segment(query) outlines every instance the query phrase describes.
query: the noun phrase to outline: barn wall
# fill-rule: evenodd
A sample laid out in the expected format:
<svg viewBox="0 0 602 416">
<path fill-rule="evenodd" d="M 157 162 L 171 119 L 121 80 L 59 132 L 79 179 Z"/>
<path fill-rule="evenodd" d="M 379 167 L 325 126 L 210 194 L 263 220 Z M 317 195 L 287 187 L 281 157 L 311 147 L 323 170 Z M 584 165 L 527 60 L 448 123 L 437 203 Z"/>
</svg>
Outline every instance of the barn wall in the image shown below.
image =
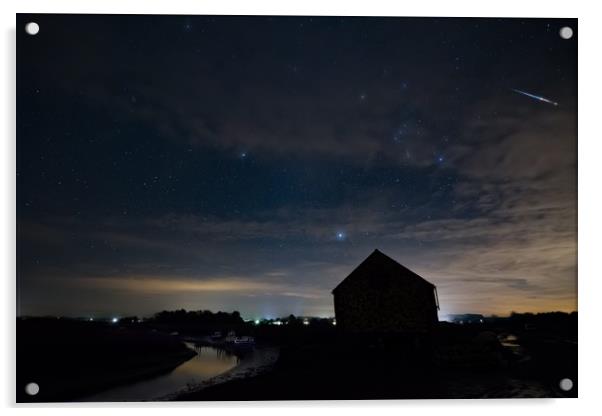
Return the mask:
<svg viewBox="0 0 602 416">
<path fill-rule="evenodd" d="M 359 280 L 340 288 L 335 294 L 335 313 L 338 327 L 345 331 L 358 332 L 389 332 L 422 331 L 430 329 L 437 321 L 437 312 L 433 288 L 420 282 L 411 282 L 401 279 L 395 279 L 390 281 L 375 279 L 357 279 Z"/>
</svg>

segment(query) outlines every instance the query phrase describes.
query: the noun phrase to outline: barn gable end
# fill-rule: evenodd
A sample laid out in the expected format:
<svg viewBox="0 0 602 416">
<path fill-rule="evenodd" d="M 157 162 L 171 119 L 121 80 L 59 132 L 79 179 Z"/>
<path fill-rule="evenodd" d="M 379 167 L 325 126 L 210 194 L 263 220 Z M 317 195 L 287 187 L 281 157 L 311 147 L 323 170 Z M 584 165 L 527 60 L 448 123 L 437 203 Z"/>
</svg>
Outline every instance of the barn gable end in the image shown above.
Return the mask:
<svg viewBox="0 0 602 416">
<path fill-rule="evenodd" d="M 438 321 L 437 316 L 438 303 L 435 286 L 420 276 L 379 251 L 375 250 L 340 283 L 333 290 L 337 326 L 346 331 L 363 332 L 395 332 L 424 331 L 429 329 Z"/>
</svg>

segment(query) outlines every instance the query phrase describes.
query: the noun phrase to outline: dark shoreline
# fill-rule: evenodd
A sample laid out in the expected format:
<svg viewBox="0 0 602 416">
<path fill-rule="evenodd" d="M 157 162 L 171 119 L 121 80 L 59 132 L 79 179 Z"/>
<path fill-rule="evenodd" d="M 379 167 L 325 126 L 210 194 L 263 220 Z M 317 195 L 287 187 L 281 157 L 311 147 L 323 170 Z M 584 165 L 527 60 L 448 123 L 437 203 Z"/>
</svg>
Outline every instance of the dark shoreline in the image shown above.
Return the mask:
<svg viewBox="0 0 602 416">
<path fill-rule="evenodd" d="M 573 397 L 565 395 L 539 380 L 519 376 L 508 368 L 458 369 L 444 369 L 407 363 L 400 365 L 394 363 L 389 367 L 386 357 L 387 351 L 373 351 L 381 356 L 357 362 L 351 355 L 333 365 L 330 358 L 319 357 L 320 351 L 298 351 L 293 351 L 267 371 L 245 377 L 234 378 L 166 398 L 175 401 L 208 401 L 337 400 L 384 400 L 519 398 L 550 398 Z M 306 364 L 313 359 L 315 364 Z"/>
<path fill-rule="evenodd" d="M 198 345 L 203 345 L 228 351 L 237 356 L 239 360 L 238 364 L 229 370 L 201 382 L 195 385 L 190 386 L 186 389 L 174 392 L 163 397 L 157 398 L 160 401 L 179 401 L 181 397 L 192 394 L 196 394 L 206 389 L 216 386 L 228 384 L 232 382 L 250 379 L 269 372 L 273 368 L 279 357 L 279 348 L 272 346 L 260 346 L 249 349 L 242 350 L 235 348 L 229 347 L 229 349 L 223 347 L 220 343 L 201 341 Z"/>
<path fill-rule="evenodd" d="M 137 371 L 133 371 L 128 374 L 119 374 L 117 377 L 106 380 L 105 382 L 95 386 L 90 386 L 89 391 L 78 396 L 70 401 L 75 402 L 95 402 L 86 400 L 86 397 L 93 396 L 114 388 L 149 379 L 169 373 L 192 358 L 197 354 L 190 349 L 190 353 L 184 353 L 180 356 L 168 357 L 169 362 L 161 362 L 149 367 Z"/>
<path fill-rule="evenodd" d="M 28 400 L 17 400 L 17 402 L 27 403 L 32 401 L 39 402 L 62 402 L 66 401 L 73 402 L 94 402 L 85 399 L 88 397 L 93 396 L 114 388 L 149 379 L 169 373 L 182 364 L 193 358 L 197 354 L 191 349 L 189 353 L 183 353 L 168 357 L 163 357 L 161 362 L 126 372 L 119 372 L 113 373 L 102 378 L 95 377 L 94 381 L 87 380 L 85 385 L 76 389 L 72 389 L 67 393 L 61 394 L 55 399 L 43 401 L 35 400 L 31 400 L 30 396 L 25 396 Z"/>
<path fill-rule="evenodd" d="M 287 331 L 288 337 L 281 338 L 279 359 L 270 370 L 250 377 L 235 379 L 194 391 L 186 392 L 171 399 L 176 401 L 333 400 L 455 399 L 512 398 L 570 398 L 578 396 L 578 381 L 576 364 L 577 348 L 575 326 L 571 323 L 554 320 L 550 325 L 542 322 L 535 328 L 506 321 L 485 325 L 460 325 L 441 323 L 435 332 L 425 337 L 393 336 L 389 334 L 373 334 L 367 337 L 346 336 L 339 333 L 332 337 L 322 336 L 295 339 L 293 331 Z M 558 384 L 562 378 L 570 378 L 575 386 L 569 391 L 563 391 Z M 509 338 L 521 348 L 508 344 Z"/>
<path fill-rule="evenodd" d="M 177 337 L 143 328 L 137 329 L 104 324 L 61 320 L 42 320 L 29 319 L 17 322 L 17 380 L 16 403 L 86 401 L 86 397 L 117 387 L 168 373 L 197 354 L 189 348 Z M 24 386 L 32 381 L 40 385 L 40 392 L 35 396 L 30 396 L 25 393 Z"/>
<path fill-rule="evenodd" d="M 243 349 L 195 332 L 157 330 L 146 325 L 128 326 L 48 320 L 29 320 L 18 322 L 17 387 L 17 402 L 90 402 L 86 397 L 114 388 L 168 373 L 195 355 L 190 343 L 225 350 L 239 358 L 239 362 L 222 373 L 197 382 L 176 384 L 173 393 L 158 397 L 143 396 L 142 401 L 314 400 L 478 398 L 578 397 L 576 315 L 545 315 L 528 326 L 521 316 L 476 324 L 459 325 L 441 322 L 433 333 L 415 334 L 394 334 L 388 333 L 350 334 L 339 331 L 331 325 L 262 325 L 250 328 L 253 336 L 261 341 L 256 347 Z M 29 382 L 40 383 L 40 394 L 34 397 L 26 396 L 22 387 Z M 563 392 L 558 382 L 565 378 L 573 380 L 574 388 Z"/>
</svg>

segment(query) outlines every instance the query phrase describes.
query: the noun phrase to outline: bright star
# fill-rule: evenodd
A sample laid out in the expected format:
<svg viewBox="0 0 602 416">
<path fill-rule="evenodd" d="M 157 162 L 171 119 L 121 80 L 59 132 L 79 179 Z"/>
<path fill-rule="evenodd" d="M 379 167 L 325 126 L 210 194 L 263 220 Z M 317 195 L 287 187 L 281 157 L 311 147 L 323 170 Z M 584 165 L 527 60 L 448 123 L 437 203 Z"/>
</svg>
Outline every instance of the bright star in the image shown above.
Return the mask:
<svg viewBox="0 0 602 416">
<path fill-rule="evenodd" d="M 346 234 L 343 232 L 337 232 L 336 237 L 337 241 L 344 241 L 346 238 Z"/>
</svg>

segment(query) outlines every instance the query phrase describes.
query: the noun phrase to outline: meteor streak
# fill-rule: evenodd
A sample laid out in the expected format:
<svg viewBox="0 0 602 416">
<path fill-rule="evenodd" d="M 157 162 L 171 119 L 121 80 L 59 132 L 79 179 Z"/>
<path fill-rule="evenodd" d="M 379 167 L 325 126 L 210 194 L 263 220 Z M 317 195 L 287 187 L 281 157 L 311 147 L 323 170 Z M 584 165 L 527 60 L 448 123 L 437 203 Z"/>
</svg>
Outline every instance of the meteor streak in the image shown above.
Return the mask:
<svg viewBox="0 0 602 416">
<path fill-rule="evenodd" d="M 554 106 L 558 106 L 558 103 L 550 100 L 546 98 L 532 94 L 531 94 L 527 92 L 516 89 L 511 89 L 515 92 L 540 101 L 554 105 Z"/>
</svg>

